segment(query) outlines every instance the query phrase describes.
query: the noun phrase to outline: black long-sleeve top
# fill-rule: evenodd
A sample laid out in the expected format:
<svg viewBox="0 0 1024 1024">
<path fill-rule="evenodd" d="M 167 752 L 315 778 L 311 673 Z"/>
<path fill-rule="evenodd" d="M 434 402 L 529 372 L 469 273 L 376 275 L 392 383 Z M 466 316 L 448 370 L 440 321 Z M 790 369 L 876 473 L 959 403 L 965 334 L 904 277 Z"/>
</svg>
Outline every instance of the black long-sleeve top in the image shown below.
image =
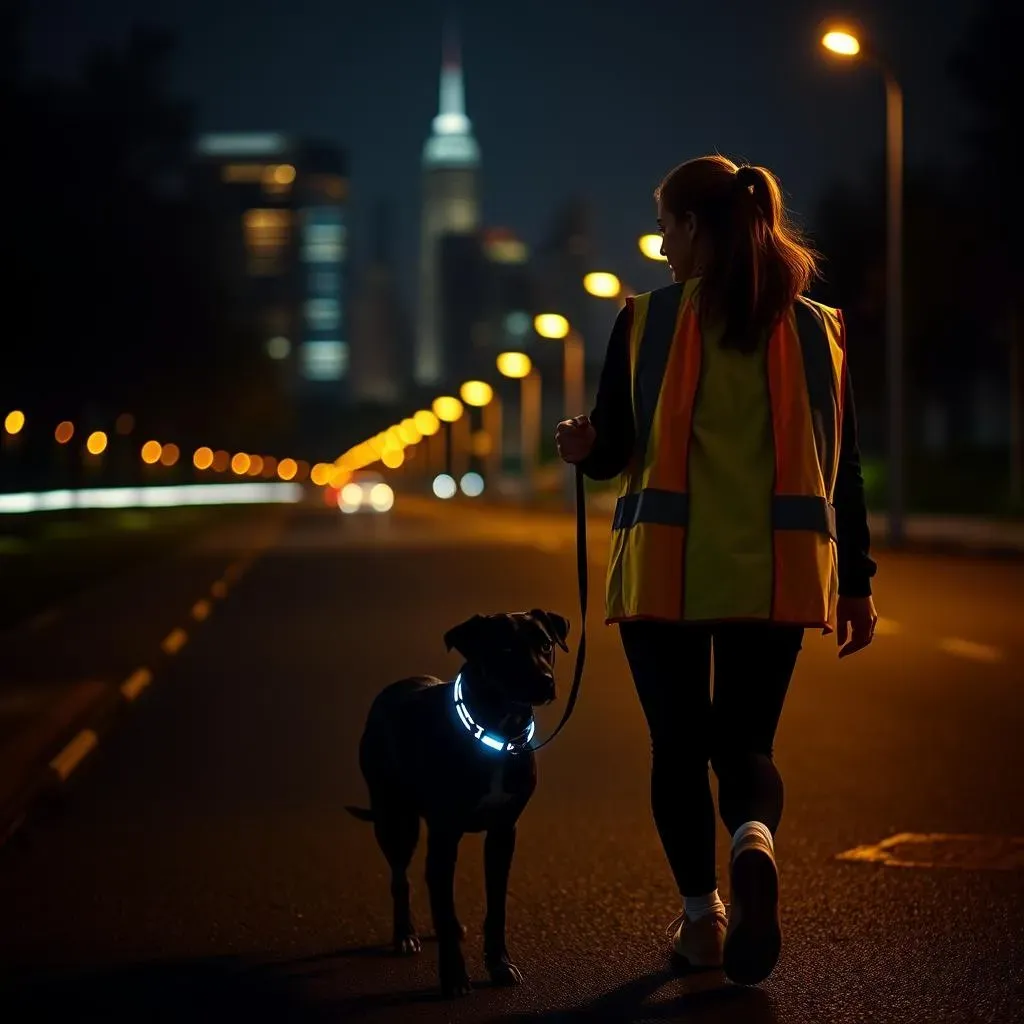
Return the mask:
<svg viewBox="0 0 1024 1024">
<path fill-rule="evenodd" d="M 839 589 L 840 596 L 863 597 L 871 595 L 871 578 L 875 575 L 876 565 L 870 556 L 870 539 L 858 440 L 856 416 L 851 378 L 847 371 L 839 461 L 834 497 L 838 553 Z M 629 311 L 624 307 L 618 315 L 609 342 L 591 420 L 597 434 L 591 454 L 580 465 L 584 473 L 594 480 L 607 480 L 623 472 L 628 465 L 635 443 L 635 425 L 633 419 L 629 357 Z"/>
</svg>

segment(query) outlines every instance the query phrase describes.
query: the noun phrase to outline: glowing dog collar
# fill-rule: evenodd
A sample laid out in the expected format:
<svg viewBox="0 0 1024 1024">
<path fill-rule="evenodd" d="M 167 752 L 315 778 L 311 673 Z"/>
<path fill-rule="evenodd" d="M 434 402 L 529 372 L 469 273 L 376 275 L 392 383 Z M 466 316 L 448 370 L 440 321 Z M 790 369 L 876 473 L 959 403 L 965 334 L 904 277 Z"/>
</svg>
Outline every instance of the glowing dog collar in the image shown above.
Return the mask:
<svg viewBox="0 0 1024 1024">
<path fill-rule="evenodd" d="M 465 728 L 479 741 L 486 746 L 496 751 L 503 751 L 518 753 L 527 748 L 535 733 L 535 722 L 532 716 L 526 729 L 516 737 L 506 740 L 487 733 L 482 726 L 475 723 L 464 700 L 460 673 L 456 678 L 453 691 L 455 708 Z"/>
</svg>

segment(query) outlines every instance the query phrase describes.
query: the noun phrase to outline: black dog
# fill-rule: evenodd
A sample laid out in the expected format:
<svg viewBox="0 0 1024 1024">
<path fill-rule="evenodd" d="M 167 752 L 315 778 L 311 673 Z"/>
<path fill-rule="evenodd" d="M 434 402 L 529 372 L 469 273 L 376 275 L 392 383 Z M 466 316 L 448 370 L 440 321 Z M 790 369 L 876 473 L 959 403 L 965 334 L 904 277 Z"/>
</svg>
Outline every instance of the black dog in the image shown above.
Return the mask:
<svg viewBox="0 0 1024 1024">
<path fill-rule="evenodd" d="M 390 866 L 393 903 L 393 942 L 396 953 L 415 954 L 422 948 L 410 912 L 407 870 L 418 840 L 421 816 L 428 824 L 426 877 L 434 926 L 438 941 L 440 983 L 445 996 L 465 995 L 471 987 L 460 945 L 466 931 L 457 919 L 454 903 L 454 878 L 459 841 L 466 832 L 487 832 L 484 849 L 487 911 L 484 926 L 484 962 L 493 984 L 519 984 L 523 977 L 508 956 L 505 934 L 507 885 L 514 849 L 517 820 L 536 788 L 535 756 L 529 744 L 534 732 L 533 707 L 555 700 L 554 645 L 567 651 L 568 620 L 537 608 L 527 613 L 475 616 L 445 634 L 447 649 L 457 649 L 466 661 L 455 680 L 447 683 L 430 676 L 416 676 L 387 686 L 373 701 L 359 748 L 360 767 L 369 791 L 371 809 L 346 808 L 358 818 L 373 822 L 378 842 Z"/>
</svg>

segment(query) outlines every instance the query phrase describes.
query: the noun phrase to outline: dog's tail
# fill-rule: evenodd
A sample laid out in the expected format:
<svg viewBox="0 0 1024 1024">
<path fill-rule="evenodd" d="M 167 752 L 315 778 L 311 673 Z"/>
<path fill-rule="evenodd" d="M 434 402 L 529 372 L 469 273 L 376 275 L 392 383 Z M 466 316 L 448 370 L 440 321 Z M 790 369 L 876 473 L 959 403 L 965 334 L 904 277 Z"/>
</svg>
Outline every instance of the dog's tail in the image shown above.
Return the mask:
<svg viewBox="0 0 1024 1024">
<path fill-rule="evenodd" d="M 356 818 L 362 821 L 371 823 L 375 821 L 375 817 L 372 810 L 346 805 L 345 809 Z"/>
</svg>

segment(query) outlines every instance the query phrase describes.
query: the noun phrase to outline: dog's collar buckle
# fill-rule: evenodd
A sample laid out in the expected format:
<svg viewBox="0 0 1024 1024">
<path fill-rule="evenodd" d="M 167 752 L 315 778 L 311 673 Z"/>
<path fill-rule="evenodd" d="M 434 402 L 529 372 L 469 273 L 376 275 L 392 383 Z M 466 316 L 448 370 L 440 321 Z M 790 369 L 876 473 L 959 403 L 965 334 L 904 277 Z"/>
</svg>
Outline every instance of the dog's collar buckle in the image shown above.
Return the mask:
<svg viewBox="0 0 1024 1024">
<path fill-rule="evenodd" d="M 535 722 L 532 716 L 527 727 L 516 737 L 505 739 L 485 731 L 484 727 L 475 722 L 465 702 L 462 685 L 461 673 L 455 678 L 453 691 L 455 707 L 460 720 L 466 729 L 474 738 L 485 746 L 498 752 L 520 753 L 527 748 L 535 733 Z"/>
</svg>

